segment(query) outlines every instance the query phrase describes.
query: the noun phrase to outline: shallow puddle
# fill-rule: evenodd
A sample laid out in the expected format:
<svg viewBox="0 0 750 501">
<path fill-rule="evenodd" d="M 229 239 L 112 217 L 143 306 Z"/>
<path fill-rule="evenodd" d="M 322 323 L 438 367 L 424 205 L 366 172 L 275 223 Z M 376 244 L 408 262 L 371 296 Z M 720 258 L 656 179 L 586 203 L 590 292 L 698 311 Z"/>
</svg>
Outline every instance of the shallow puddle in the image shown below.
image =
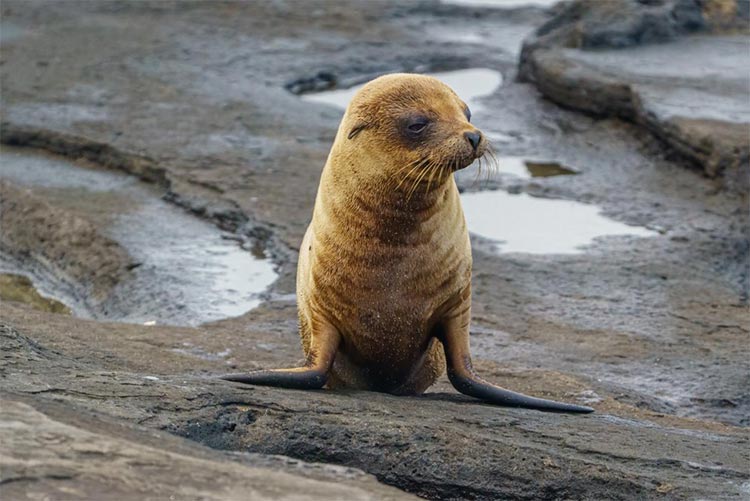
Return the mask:
<svg viewBox="0 0 750 501">
<path fill-rule="evenodd" d="M 536 254 L 573 254 L 583 252 L 582 247 L 590 244 L 598 237 L 618 235 L 627 235 L 641 237 L 648 237 L 658 235 L 655 231 L 640 227 L 632 226 L 612 220 L 601 215 L 598 207 L 573 201 L 538 198 L 524 193 L 514 194 L 498 190 L 462 194 L 461 197 L 469 231 L 475 234 L 496 242 L 496 250 L 505 253 L 514 252 Z"/>
<path fill-rule="evenodd" d="M 527 160 L 523 162 L 531 177 L 550 177 L 564 175 L 575 175 L 577 172 L 562 165 L 556 162 Z"/>
<path fill-rule="evenodd" d="M 476 100 L 492 93 L 502 84 L 502 73 L 484 68 L 473 68 L 446 72 L 427 73 L 444 82 L 456 92 L 469 106 L 473 112 L 482 107 Z M 364 84 L 344 89 L 338 89 L 314 93 L 304 94 L 300 97 L 307 101 L 329 104 L 340 108 L 345 109 L 352 98 Z"/>
<path fill-rule="evenodd" d="M 106 318 L 119 321 L 154 324 L 193 325 L 242 314 L 260 304 L 260 296 L 277 277 L 271 262 L 242 249 L 235 240 L 215 227 L 162 200 L 160 191 L 130 176 L 114 172 L 85 168 L 60 159 L 3 148 L 0 160 L 0 177 L 22 186 L 33 187 L 36 192 L 53 203 L 80 215 L 97 225 L 102 233 L 119 243 L 140 265 L 133 270 L 134 278 L 127 282 L 127 291 L 119 294 L 117 314 Z M 77 314 L 84 314 L 71 305 Z"/>
<path fill-rule="evenodd" d="M 501 143 L 508 143 L 517 141 L 517 138 L 511 135 L 496 131 L 484 129 L 483 130 L 484 135 L 490 140 L 490 142 L 494 145 Z"/>
<path fill-rule="evenodd" d="M 557 162 L 544 160 L 534 160 L 521 157 L 506 156 L 508 157 L 497 157 L 497 171 L 502 174 L 507 174 L 524 179 L 543 177 L 550 177 L 564 175 L 576 175 L 576 171 Z"/>
<path fill-rule="evenodd" d="M 42 295 L 39 292 L 34 286 L 31 280 L 25 276 L 7 273 L 0 273 L 0 302 L 5 301 L 12 301 L 25 303 L 35 309 L 54 313 L 67 314 L 71 313 L 70 309 L 64 304 L 60 302 Z"/>
<path fill-rule="evenodd" d="M 19 26 L 12 23 L 6 22 L 0 22 L 0 42 L 7 43 L 15 40 L 22 37 L 25 33 L 25 30 Z"/>
</svg>

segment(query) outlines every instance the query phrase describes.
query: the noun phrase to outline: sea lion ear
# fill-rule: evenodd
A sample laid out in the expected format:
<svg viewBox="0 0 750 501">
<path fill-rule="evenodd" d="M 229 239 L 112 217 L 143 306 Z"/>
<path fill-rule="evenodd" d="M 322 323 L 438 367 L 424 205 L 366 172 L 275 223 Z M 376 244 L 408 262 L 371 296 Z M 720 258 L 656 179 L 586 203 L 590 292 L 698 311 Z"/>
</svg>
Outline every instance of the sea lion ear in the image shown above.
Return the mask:
<svg viewBox="0 0 750 501">
<path fill-rule="evenodd" d="M 348 135 L 348 139 L 352 139 L 353 138 L 369 125 L 369 124 L 363 122 L 359 122 L 352 128 Z"/>
</svg>

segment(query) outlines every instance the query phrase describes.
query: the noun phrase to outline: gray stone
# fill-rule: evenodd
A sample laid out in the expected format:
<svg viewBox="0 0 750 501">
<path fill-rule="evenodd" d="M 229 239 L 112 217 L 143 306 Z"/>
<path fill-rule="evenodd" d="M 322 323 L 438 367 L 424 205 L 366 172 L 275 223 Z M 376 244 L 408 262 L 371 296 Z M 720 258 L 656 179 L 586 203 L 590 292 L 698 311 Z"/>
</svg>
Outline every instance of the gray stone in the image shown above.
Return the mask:
<svg viewBox="0 0 750 501">
<path fill-rule="evenodd" d="M 103 420 L 91 412 L 73 412 L 71 408 L 37 400 L 31 406 L 28 400 L 3 393 L 0 403 L 0 488 L 4 499 L 47 499 L 150 500 L 174 499 L 187 500 L 227 500 L 316 499 L 387 500 L 416 499 L 395 489 L 380 485 L 371 477 L 355 470 L 332 467 L 323 468 L 299 462 L 293 465 L 278 460 L 275 464 L 267 459 L 264 466 L 252 466 L 252 459 L 235 458 L 194 445 L 187 444 L 172 436 Z"/>
<path fill-rule="evenodd" d="M 547 97 L 562 105 L 598 115 L 616 115 L 644 126 L 676 151 L 698 164 L 709 177 L 723 176 L 724 184 L 737 191 L 746 192 L 750 186 L 750 108 L 747 97 L 750 92 L 750 77 L 745 69 L 750 42 L 746 35 L 720 36 L 716 32 L 746 31 L 748 26 L 746 2 L 697 2 L 690 0 L 646 3 L 627 0 L 612 2 L 588 2 L 581 0 L 568 5 L 524 42 L 519 69 L 520 78 L 534 82 Z M 687 37 L 683 35 L 700 31 L 715 34 Z"/>
<path fill-rule="evenodd" d="M 53 330 L 41 323 L 47 314 L 12 308 L 11 316 L 17 324 L 23 314 L 25 331 L 40 339 L 54 339 L 55 350 L 7 326 L 0 330 L 3 357 L 0 373 L 4 390 L 45 405 L 61 405 L 75 426 L 96 429 L 75 416 L 87 416 L 92 423 L 117 417 L 144 436 L 147 428 L 167 431 L 218 450 L 289 456 L 309 462 L 330 463 L 365 469 L 383 482 L 435 499 L 525 499 L 529 498 L 624 499 L 659 499 L 665 491 L 676 498 L 739 495 L 750 478 L 747 430 L 648 416 L 621 417 L 604 412 L 583 417 L 494 407 L 454 393 L 437 392 L 410 398 L 363 392 L 296 391 L 231 384 L 193 370 L 200 367 L 221 368 L 221 361 L 187 362 L 192 371 L 164 373 L 159 367 L 178 368 L 173 359 L 181 357 L 167 347 L 151 344 L 147 361 L 143 359 L 138 326 L 110 325 L 106 331 L 80 333 L 72 339 L 55 339 L 57 334 L 77 325 L 75 318 L 59 317 Z M 20 489 L 63 489 L 56 480 L 75 479 L 74 488 L 92 493 L 107 486 L 101 478 L 110 478 L 117 488 L 130 494 L 153 488 L 166 489 L 182 484 L 178 475 L 164 485 L 164 477 L 119 476 L 111 470 L 123 462 L 168 464 L 175 474 L 194 476 L 196 470 L 204 471 L 181 489 L 189 489 L 215 474 L 212 468 L 240 471 L 237 466 L 213 464 L 208 469 L 188 458 L 172 459 L 168 440 L 153 437 L 146 445 L 126 454 L 134 445 L 57 424 L 21 404 L 3 405 L 6 423 L 25 423 L 7 444 L 10 451 L 47 451 L 40 466 L 38 452 L 28 453 L 4 473 L 4 481 Z M 280 486 L 292 492 L 307 492 L 305 485 L 250 471 L 250 485 L 259 491 Z M 118 362 L 78 356 L 92 347 L 117 354 Z M 201 330 L 180 328 L 180 339 L 199 342 Z M 210 488 L 222 496 L 220 486 L 236 494 L 231 473 L 229 478 Z M 362 490 L 374 487 L 366 476 L 353 483 Z M 67 436 L 58 450 L 48 433 Z M 69 446 L 81 456 L 59 457 Z M 93 470 L 86 460 L 94 454 L 99 458 Z M 139 365 L 155 376 L 144 377 Z M 574 392 L 556 398 L 575 398 Z"/>
</svg>

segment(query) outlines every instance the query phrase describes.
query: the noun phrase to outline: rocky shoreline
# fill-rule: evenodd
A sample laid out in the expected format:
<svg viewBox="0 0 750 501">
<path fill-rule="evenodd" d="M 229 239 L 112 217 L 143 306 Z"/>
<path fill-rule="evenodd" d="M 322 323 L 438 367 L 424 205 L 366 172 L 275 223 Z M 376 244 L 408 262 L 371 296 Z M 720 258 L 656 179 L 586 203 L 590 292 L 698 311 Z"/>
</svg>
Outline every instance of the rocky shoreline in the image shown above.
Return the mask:
<svg viewBox="0 0 750 501">
<path fill-rule="evenodd" d="M 744 2 L 626 2 L 633 23 L 589 25 L 566 10 L 580 7 L 489 9 L 424 2 L 405 5 L 383 1 L 333 5 L 329 2 L 200 3 L 144 2 L 14 2 L 3 2 L 2 117 L 2 145 L 37 150 L 138 177 L 173 203 L 233 234 L 243 247 L 271 259 L 279 275 L 258 307 L 243 315 L 193 327 L 109 323 L 40 311 L 18 302 L 3 302 L 0 312 L 2 422 L 15 424 L 2 441 L 0 493 L 21 500 L 30 493 L 86 499 L 106 489 L 118 500 L 171 495 L 181 499 L 272 499 L 300 494 L 329 499 L 603 499 L 741 499 L 750 492 L 748 361 L 748 141 L 747 78 L 732 70 L 748 49 Z M 516 391 L 595 406 L 594 416 L 568 416 L 492 407 L 455 394 L 445 378 L 424 397 L 409 398 L 354 392 L 302 392 L 244 387 L 216 380 L 219 373 L 292 364 L 301 357 L 293 292 L 296 250 L 310 216 L 318 179 L 341 112 L 299 99 L 298 92 L 350 85 L 382 72 L 448 70 L 477 66 L 501 70 L 505 81 L 474 115 L 477 125 L 503 138 L 494 145 L 501 155 L 550 159 L 575 168 L 576 175 L 525 179 L 501 175 L 481 185 L 461 176 L 458 183 L 464 192 L 490 189 L 597 205 L 607 217 L 653 230 L 651 238 L 605 237 L 573 255 L 498 253 L 491 242 L 474 235 L 473 346 L 481 373 Z M 128 282 L 133 259 L 111 245 L 96 225 L 64 210 L 43 191 L 3 182 L 0 249 L 26 266 L 43 265 L 70 279 L 77 294 L 100 300 L 117 281 Z M 655 25 L 654 9 L 674 28 L 665 38 L 640 36 Z M 689 71 L 681 52 L 708 62 L 705 71 Z M 624 34 L 642 33 L 630 49 L 614 48 Z M 731 18 L 722 10 L 695 10 L 697 5 L 734 5 Z M 578 46 L 561 41 L 561 33 L 578 33 Z M 90 248 L 68 244 L 77 238 L 100 243 Z M 42 212 L 45 225 L 29 223 Z"/>
</svg>

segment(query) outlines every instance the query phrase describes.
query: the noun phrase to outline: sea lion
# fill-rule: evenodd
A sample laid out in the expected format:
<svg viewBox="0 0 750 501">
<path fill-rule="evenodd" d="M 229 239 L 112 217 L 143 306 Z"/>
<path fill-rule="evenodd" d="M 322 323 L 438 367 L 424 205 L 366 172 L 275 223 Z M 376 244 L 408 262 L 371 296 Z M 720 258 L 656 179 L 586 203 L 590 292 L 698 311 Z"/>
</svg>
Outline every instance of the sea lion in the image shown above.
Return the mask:
<svg viewBox="0 0 750 501">
<path fill-rule="evenodd" d="M 301 244 L 297 276 L 297 293 L 301 339 L 307 362 L 302 367 L 266 370 L 223 376 L 227 381 L 302 389 L 346 387 L 403 395 L 423 393 L 447 369 L 450 382 L 460 392 L 494 404 L 562 412 L 592 412 L 591 408 L 526 396 L 500 388 L 482 379 L 473 369 L 469 348 L 472 258 L 469 237 L 453 173 L 482 157 L 489 147 L 485 136 L 470 123 L 470 110 L 452 89 L 433 77 L 414 74 L 393 74 L 379 77 L 365 85 L 351 101 L 342 120 L 321 177 L 313 217 Z"/>
</svg>

